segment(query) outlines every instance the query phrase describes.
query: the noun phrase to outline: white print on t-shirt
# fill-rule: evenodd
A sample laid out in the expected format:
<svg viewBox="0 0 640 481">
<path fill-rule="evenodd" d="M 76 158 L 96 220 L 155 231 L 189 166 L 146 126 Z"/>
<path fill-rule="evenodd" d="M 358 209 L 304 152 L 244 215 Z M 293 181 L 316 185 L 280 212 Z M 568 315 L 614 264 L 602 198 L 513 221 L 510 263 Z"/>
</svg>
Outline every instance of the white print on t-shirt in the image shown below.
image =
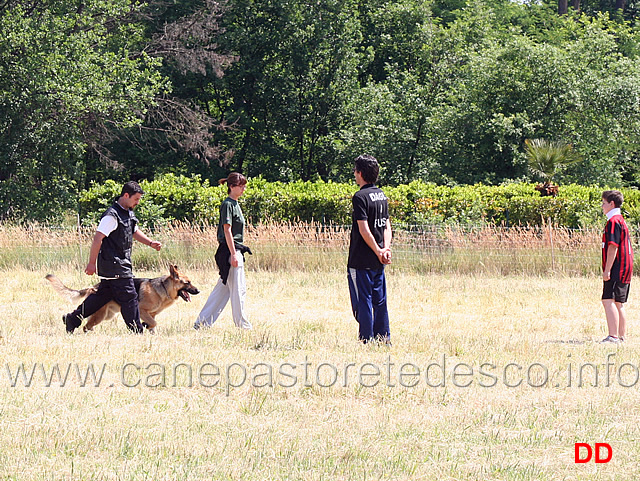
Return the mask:
<svg viewBox="0 0 640 481">
<path fill-rule="evenodd" d="M 386 196 L 381 192 L 377 192 L 379 193 L 369 193 L 369 198 L 370 196 L 371 201 L 382 201 L 386 200 Z"/>
<path fill-rule="evenodd" d="M 387 222 L 387 219 L 385 218 L 378 218 L 380 219 L 375 219 L 374 224 L 375 227 L 385 227 Z"/>
</svg>

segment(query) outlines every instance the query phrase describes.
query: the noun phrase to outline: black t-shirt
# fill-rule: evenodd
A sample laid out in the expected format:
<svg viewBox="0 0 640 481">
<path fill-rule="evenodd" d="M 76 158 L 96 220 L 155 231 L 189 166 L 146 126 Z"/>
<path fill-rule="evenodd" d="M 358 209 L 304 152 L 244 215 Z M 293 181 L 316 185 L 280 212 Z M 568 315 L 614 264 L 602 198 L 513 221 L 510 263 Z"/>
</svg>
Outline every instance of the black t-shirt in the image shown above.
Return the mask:
<svg viewBox="0 0 640 481">
<path fill-rule="evenodd" d="M 366 220 L 376 242 L 380 247 L 384 247 L 384 234 L 388 217 L 388 202 L 384 193 L 373 184 L 366 184 L 352 197 L 353 209 L 352 219 L 353 219 L 348 261 L 348 267 L 358 269 L 378 269 L 382 266 L 375 253 L 366 243 L 360 234 L 357 221 Z"/>
</svg>

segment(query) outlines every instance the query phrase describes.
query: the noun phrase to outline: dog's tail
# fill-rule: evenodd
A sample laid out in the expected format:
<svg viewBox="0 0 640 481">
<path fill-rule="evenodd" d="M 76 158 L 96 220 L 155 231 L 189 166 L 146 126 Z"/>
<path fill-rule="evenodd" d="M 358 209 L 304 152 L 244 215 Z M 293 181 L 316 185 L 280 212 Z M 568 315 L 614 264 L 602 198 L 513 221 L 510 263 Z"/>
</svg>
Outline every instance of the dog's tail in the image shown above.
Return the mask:
<svg viewBox="0 0 640 481">
<path fill-rule="evenodd" d="M 68 300 L 73 303 L 79 304 L 88 296 L 96 291 L 96 287 L 91 287 L 79 290 L 72 289 L 67 287 L 55 276 L 51 274 L 47 274 L 46 278 L 51 284 L 54 289 L 64 298 Z"/>
</svg>

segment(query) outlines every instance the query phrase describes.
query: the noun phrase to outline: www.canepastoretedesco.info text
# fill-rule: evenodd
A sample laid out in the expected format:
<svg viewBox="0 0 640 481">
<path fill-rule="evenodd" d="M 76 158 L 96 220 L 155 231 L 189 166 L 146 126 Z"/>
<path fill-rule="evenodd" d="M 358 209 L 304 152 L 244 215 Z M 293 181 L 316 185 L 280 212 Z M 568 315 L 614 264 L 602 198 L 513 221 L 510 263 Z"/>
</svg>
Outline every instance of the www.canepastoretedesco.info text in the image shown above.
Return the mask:
<svg viewBox="0 0 640 481">
<path fill-rule="evenodd" d="M 492 362 L 469 363 L 444 355 L 423 364 L 399 360 L 389 356 L 381 362 L 352 362 L 310 361 L 306 355 L 302 361 L 277 363 L 259 362 L 251 363 L 235 362 L 219 363 L 207 362 L 197 363 L 177 362 L 169 364 L 154 362 L 146 363 L 126 362 L 117 366 L 96 362 L 40 363 L 6 362 L 0 383 L 13 388 L 60 387 L 74 386 L 83 387 L 168 388 L 183 387 L 222 388 L 228 393 L 234 389 L 249 386 L 253 388 L 348 388 L 352 387 L 371 388 L 379 386 L 408 388 L 468 388 L 474 386 L 489 388 L 503 386 L 507 388 L 529 387 L 534 388 L 608 387 L 617 386 L 632 388 L 640 384 L 640 363 L 617 361 L 615 353 L 610 353 L 600 362 L 573 362 L 569 358 L 565 364 L 551 367 L 541 362 L 520 363 L 515 361 L 500 364 Z"/>
</svg>

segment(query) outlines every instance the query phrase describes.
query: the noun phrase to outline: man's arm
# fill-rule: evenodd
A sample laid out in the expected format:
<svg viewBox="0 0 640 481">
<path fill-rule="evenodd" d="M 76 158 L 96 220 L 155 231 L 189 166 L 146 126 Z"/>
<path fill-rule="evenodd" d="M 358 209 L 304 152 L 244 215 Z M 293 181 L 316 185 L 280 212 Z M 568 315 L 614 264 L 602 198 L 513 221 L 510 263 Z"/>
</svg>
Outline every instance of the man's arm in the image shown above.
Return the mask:
<svg viewBox="0 0 640 481">
<path fill-rule="evenodd" d="M 603 280 L 606 281 L 610 280 L 611 276 L 611 270 L 616 257 L 617 256 L 618 246 L 614 244 L 609 244 L 607 248 L 607 253 L 606 257 L 607 261 L 603 271 Z"/>
<path fill-rule="evenodd" d="M 386 254 L 383 257 L 385 261 L 383 264 L 391 264 L 391 249 L 390 247 L 392 238 L 392 233 L 390 221 L 391 220 L 387 219 L 386 225 L 384 233 L 384 250 Z"/>
<path fill-rule="evenodd" d="M 157 251 L 161 250 L 162 245 L 159 241 L 152 240 L 143 233 L 140 229 L 136 229 L 133 234 L 133 238 L 138 241 L 153 248 Z"/>
<path fill-rule="evenodd" d="M 391 260 L 385 258 L 385 252 L 390 251 L 389 247 L 391 240 L 390 222 L 387 219 L 388 235 L 386 228 L 384 235 L 384 248 L 380 248 L 369 228 L 367 220 L 357 220 L 359 231 L 360 234 L 366 243 L 376 255 L 381 263 L 388 264 Z"/>
<path fill-rule="evenodd" d="M 97 259 L 101 246 L 103 240 L 106 236 L 102 232 L 97 231 L 94 236 L 90 250 L 89 260 L 84 272 L 88 275 L 94 275 L 97 271 L 96 265 Z"/>
<path fill-rule="evenodd" d="M 392 238 L 392 233 L 390 221 L 391 220 L 387 219 L 384 234 L 384 249 L 390 249 L 390 246 Z"/>
</svg>

